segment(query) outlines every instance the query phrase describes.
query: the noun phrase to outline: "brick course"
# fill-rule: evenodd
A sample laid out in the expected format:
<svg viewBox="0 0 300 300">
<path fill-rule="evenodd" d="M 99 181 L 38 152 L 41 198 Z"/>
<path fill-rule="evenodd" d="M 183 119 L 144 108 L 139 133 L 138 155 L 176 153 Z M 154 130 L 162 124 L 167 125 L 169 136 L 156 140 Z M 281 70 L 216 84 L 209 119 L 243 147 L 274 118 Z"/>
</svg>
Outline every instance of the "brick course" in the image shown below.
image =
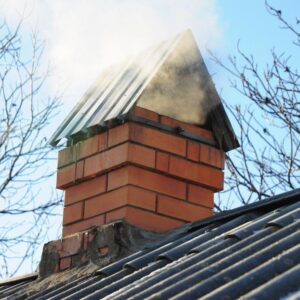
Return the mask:
<svg viewBox="0 0 300 300">
<path fill-rule="evenodd" d="M 225 168 L 224 167 L 224 153 L 220 150 L 203 144 L 199 146 L 200 148 L 199 157 L 199 161 L 211 165 L 213 165 L 221 169 Z"/>
<path fill-rule="evenodd" d="M 130 139 L 134 141 L 154 148 L 163 150 L 167 152 L 173 153 L 179 155 L 185 156 L 186 152 L 186 139 L 181 137 L 155 129 L 149 128 L 142 125 L 131 123 Z"/>
<path fill-rule="evenodd" d="M 155 167 L 155 151 L 135 144 L 125 143 L 93 156 L 88 158 L 85 160 L 84 177 L 89 177 L 94 176 L 108 170 L 119 166 L 127 162 L 135 163 L 143 165 L 147 167 Z"/>
<path fill-rule="evenodd" d="M 78 184 L 74 186 L 70 187 L 65 190 L 65 200 L 64 198 L 65 205 L 68 205 L 102 193 L 106 191 L 106 175 L 103 175 L 87 181 Z"/>
<path fill-rule="evenodd" d="M 84 141 L 78 143 L 78 145 L 77 150 L 78 148 L 77 158 L 80 159 L 89 156 L 98 152 L 99 152 L 99 135 L 96 135 Z"/>
<path fill-rule="evenodd" d="M 108 190 L 111 190 L 121 186 L 127 185 L 129 184 L 138 186 L 147 189 L 155 191 L 172 196 L 183 199 L 185 198 L 186 184 L 185 182 L 163 175 L 137 167 L 133 166 L 126 166 L 111 172 L 108 175 Z"/>
<path fill-rule="evenodd" d="M 188 201 L 205 206 L 211 208 L 215 207 L 214 206 L 214 195 L 213 191 L 207 189 L 197 185 L 189 184 L 188 187 Z"/>
<path fill-rule="evenodd" d="M 127 191 L 124 189 L 119 189 L 112 191 L 96 197 L 90 199 L 85 202 L 84 217 L 85 218 L 87 218 L 102 214 L 106 212 L 126 205 L 127 195 Z"/>
<path fill-rule="evenodd" d="M 156 169 L 157 169 L 164 172 L 168 172 L 169 170 L 169 154 L 157 151 L 156 154 Z"/>
<path fill-rule="evenodd" d="M 170 156 L 170 165 L 169 170 L 170 174 L 196 182 L 208 187 L 216 191 L 219 191 L 223 189 L 223 172 L 219 170 L 203 165 L 192 162 L 184 159 Z"/>
<path fill-rule="evenodd" d="M 162 232 L 167 231 L 180 226 L 185 222 L 154 213 L 133 207 L 125 207 L 118 209 L 107 214 L 107 223 L 117 220 L 124 219 L 126 218 L 127 222 L 128 222 L 144 229 L 156 232 Z"/>
<path fill-rule="evenodd" d="M 183 122 L 165 116 L 161 116 L 160 120 L 161 124 L 170 126 L 174 128 L 178 127 L 187 132 L 206 138 L 210 140 L 214 140 L 214 137 L 211 131 L 205 129 L 200 127 Z"/>
<path fill-rule="evenodd" d="M 76 164 L 73 164 L 71 165 L 58 170 L 57 175 L 57 188 L 62 188 L 64 187 L 75 183 Z"/>
<path fill-rule="evenodd" d="M 89 219 L 83 220 L 80 221 L 69 225 L 63 226 L 62 233 L 63 236 L 67 236 L 90 228 L 94 226 L 100 226 L 105 224 L 105 215 L 100 215 Z"/>
<path fill-rule="evenodd" d="M 126 123 L 124 124 L 116 127 L 109 130 L 108 133 L 108 147 L 111 147 L 121 143 L 129 140 L 130 132 L 130 123 Z"/>
<path fill-rule="evenodd" d="M 131 207 L 127 207 L 127 218 L 128 222 L 135 225 L 145 229 L 148 230 L 158 232 L 163 232 L 179 227 L 184 224 L 184 222 L 177 220 L 151 212 Z"/>
<path fill-rule="evenodd" d="M 63 225 L 70 224 L 68 223 L 73 223 L 82 219 L 83 215 L 83 202 L 78 202 L 80 203 L 73 204 L 68 206 L 64 208 L 63 221 Z"/>
<path fill-rule="evenodd" d="M 200 156 L 199 152 L 200 150 L 199 143 L 194 142 L 192 141 L 188 141 L 187 150 L 187 158 L 198 162 L 200 160 Z"/>
<path fill-rule="evenodd" d="M 76 159 L 76 154 L 75 147 L 68 147 L 59 151 L 58 160 L 58 168 L 60 168 L 70 164 L 74 163 Z"/>
<path fill-rule="evenodd" d="M 212 210 L 207 208 L 201 207 L 185 201 L 183 201 L 169 197 L 163 196 L 159 196 L 158 199 L 158 207 L 157 209 L 159 213 L 185 221 L 189 222 L 199 220 L 197 219 L 208 217 L 212 215 Z"/>
<path fill-rule="evenodd" d="M 156 112 L 145 109 L 141 107 L 136 106 L 134 109 L 133 115 L 147 119 L 155 122 L 159 122 L 160 116 Z"/>
</svg>

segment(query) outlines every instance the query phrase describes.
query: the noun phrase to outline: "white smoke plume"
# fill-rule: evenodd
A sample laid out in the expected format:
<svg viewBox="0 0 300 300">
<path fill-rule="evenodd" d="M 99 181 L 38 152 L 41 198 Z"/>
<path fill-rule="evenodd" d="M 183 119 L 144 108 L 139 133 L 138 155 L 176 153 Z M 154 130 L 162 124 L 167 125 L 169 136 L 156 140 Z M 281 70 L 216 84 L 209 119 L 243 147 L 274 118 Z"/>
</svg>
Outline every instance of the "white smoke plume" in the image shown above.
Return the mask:
<svg viewBox="0 0 300 300">
<path fill-rule="evenodd" d="M 216 2 L 211 0 L 66 0 L 0 0 L 0 14 L 14 23 L 21 15 L 24 19 L 24 24 L 28 29 L 37 28 L 40 36 L 46 42 L 45 63 L 50 63 L 52 74 L 49 89 L 63 93 L 63 99 L 69 107 L 74 105 L 89 86 L 98 76 L 103 69 L 129 55 L 170 37 L 188 28 L 192 30 L 203 53 L 206 46 L 210 49 L 215 49 L 221 45 L 222 30 L 219 19 Z"/>
</svg>

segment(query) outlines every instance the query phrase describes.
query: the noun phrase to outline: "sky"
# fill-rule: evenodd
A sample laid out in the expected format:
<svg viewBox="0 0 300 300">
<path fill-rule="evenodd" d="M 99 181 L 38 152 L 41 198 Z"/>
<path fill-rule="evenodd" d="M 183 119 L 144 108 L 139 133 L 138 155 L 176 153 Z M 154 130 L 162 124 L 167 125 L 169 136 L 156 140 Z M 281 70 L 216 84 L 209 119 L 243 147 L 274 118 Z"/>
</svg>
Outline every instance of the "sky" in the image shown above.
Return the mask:
<svg viewBox="0 0 300 300">
<path fill-rule="evenodd" d="M 270 60 L 270 50 L 273 46 L 280 52 L 288 49 L 291 54 L 297 53 L 284 30 L 279 28 L 279 24 L 276 19 L 268 14 L 263 0 L 126 0 L 0 0 L 0 17 L 5 18 L 10 25 L 15 26 L 21 17 L 23 21 L 22 34 L 24 38 L 25 51 L 28 44 L 28 37 L 32 31 L 38 32 L 39 38 L 45 42 L 44 58 L 42 68 L 50 70 L 50 76 L 46 84 L 46 93 L 51 96 L 60 95 L 63 105 L 57 118 L 49 128 L 49 136 L 87 89 L 97 78 L 103 69 L 125 58 L 131 54 L 144 49 L 162 40 L 167 39 L 188 28 L 192 30 L 219 93 L 227 101 L 242 101 L 230 86 L 227 74 L 210 59 L 207 49 L 211 50 L 224 61 L 231 55 L 236 54 L 238 41 L 245 52 L 254 55 L 258 63 L 262 66 Z M 294 0 L 270 0 L 269 3 L 275 7 L 282 9 L 284 15 L 293 19 L 300 10 L 300 1 Z M 19 271 L 24 273 L 30 269 L 26 268 Z M 55 224 L 61 224 L 59 219 Z"/>
<path fill-rule="evenodd" d="M 45 42 L 44 67 L 50 69 L 50 77 L 47 82 L 47 90 L 51 94 L 60 96 L 64 104 L 59 117 L 63 118 L 80 98 L 86 90 L 97 78 L 104 68 L 121 60 L 162 40 L 167 39 L 188 28 L 192 29 L 210 72 L 213 76 L 216 85 L 219 92 L 227 96 L 228 83 L 225 72 L 212 63 L 207 54 L 207 49 L 211 50 L 224 59 L 229 55 L 235 53 L 238 39 L 242 48 L 255 55 L 259 62 L 266 62 L 272 46 L 284 50 L 288 38 L 279 28 L 278 22 L 266 12 L 264 0 L 239 1 L 235 0 L 150 0 L 91 0 L 87 1 L 81 0 L 9 0 L 0 0 L 0 14 L 6 17 L 10 23 L 16 23 L 22 16 L 23 22 L 24 35 L 32 30 L 37 31 L 39 38 Z M 300 5 L 299 1 L 293 0 L 287 0 L 283 11 L 285 15 L 292 16 Z M 283 1 L 277 0 L 271 0 L 270 4 L 279 7 Z"/>
</svg>

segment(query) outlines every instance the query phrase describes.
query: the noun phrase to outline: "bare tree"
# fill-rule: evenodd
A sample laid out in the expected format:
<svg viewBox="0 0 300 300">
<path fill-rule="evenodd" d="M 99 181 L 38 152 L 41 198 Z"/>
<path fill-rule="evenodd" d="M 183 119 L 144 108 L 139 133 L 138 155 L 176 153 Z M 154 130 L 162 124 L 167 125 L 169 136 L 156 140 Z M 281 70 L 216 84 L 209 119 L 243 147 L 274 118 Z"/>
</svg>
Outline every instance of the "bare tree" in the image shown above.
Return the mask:
<svg viewBox="0 0 300 300">
<path fill-rule="evenodd" d="M 247 204 L 286 191 L 299 187 L 300 177 L 300 75 L 293 62 L 295 58 L 285 53 L 278 53 L 271 49 L 271 64 L 262 67 L 257 64 L 254 56 L 246 54 L 238 45 L 237 55 L 229 58 L 229 62 L 225 63 L 212 54 L 213 59 L 231 75 L 231 83 L 235 90 L 247 99 L 247 104 L 231 105 L 229 101 L 223 101 L 233 120 L 234 126 L 238 133 L 241 147 L 228 155 L 227 160 L 228 173 L 225 180 L 228 199 L 237 199 L 240 204 Z M 295 47 L 300 51 L 300 36 L 299 25 L 300 21 L 296 18 L 295 22 L 290 22 L 284 18 L 283 12 L 271 6 L 266 1 L 266 7 L 269 13 L 278 19 L 282 26 L 282 30 L 286 30 L 286 34 L 291 36 L 291 44 L 286 47 Z M 227 209 L 222 205 L 220 201 L 220 208 Z M 233 205 L 225 201 L 228 206 Z"/>
<path fill-rule="evenodd" d="M 38 39 L 36 34 L 32 35 L 29 45 L 22 41 L 20 31 L 21 23 L 12 32 L 5 21 L 0 22 L 0 166 L 0 277 L 5 277 L 16 274 L 22 265 L 34 259 L 34 253 L 47 234 L 47 227 L 48 217 L 55 213 L 55 208 L 62 203 L 60 195 L 52 194 L 46 196 L 40 193 L 42 188 L 41 184 L 51 177 L 54 171 L 47 162 L 54 159 L 54 153 L 47 143 L 46 134 L 46 127 L 57 111 L 59 103 L 56 98 L 47 98 L 42 88 L 48 74 L 41 75 L 40 63 L 43 51 L 43 44 Z"/>
</svg>

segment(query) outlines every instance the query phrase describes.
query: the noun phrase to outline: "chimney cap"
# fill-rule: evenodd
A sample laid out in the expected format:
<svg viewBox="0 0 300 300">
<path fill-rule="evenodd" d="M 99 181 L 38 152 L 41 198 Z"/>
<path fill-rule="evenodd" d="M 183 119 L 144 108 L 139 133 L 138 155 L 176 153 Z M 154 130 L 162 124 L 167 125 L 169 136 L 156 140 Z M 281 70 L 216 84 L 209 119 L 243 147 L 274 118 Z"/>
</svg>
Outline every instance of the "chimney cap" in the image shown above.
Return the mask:
<svg viewBox="0 0 300 300">
<path fill-rule="evenodd" d="M 207 127 L 213 131 L 220 146 L 224 151 L 228 151 L 239 146 L 237 139 L 220 99 L 211 79 L 191 31 L 186 30 L 173 38 L 151 48 L 120 64 L 114 66 L 103 72 L 98 79 L 84 95 L 51 137 L 49 143 L 53 146 L 57 145 L 63 138 L 70 139 L 76 135 L 92 134 L 106 127 L 109 121 L 124 119 L 134 106 L 139 106 L 169 117 L 192 124 Z"/>
</svg>

